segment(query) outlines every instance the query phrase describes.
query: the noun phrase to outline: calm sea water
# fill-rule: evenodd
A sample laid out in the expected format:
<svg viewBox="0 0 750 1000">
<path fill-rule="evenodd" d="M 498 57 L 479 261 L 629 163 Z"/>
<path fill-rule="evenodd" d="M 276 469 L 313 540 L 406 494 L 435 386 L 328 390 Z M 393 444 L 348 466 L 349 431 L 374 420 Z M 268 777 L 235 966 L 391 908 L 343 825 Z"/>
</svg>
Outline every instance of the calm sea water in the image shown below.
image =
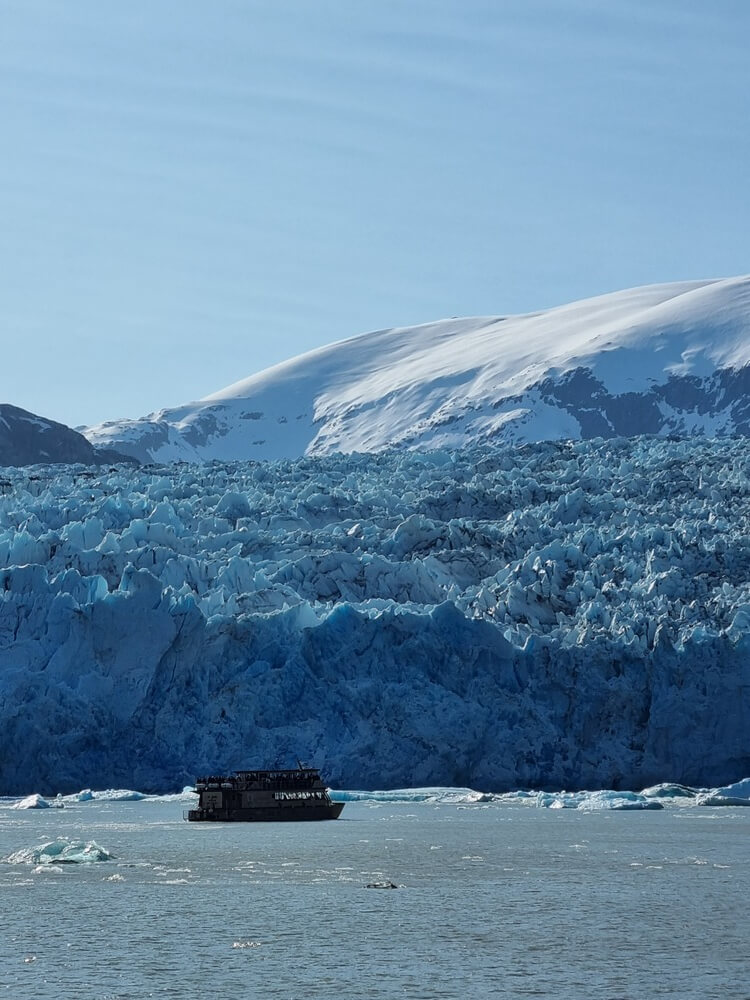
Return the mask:
<svg viewBox="0 0 750 1000">
<path fill-rule="evenodd" d="M 0 858 L 58 837 L 95 841 L 115 854 L 115 860 L 54 871 L 0 861 L 0 997 L 120 1000 L 148 997 L 417 998 L 553 997 L 558 998 L 750 998 L 750 809 L 671 808 L 660 812 L 580 812 L 498 804 L 466 806 L 349 802 L 339 822 L 275 825 L 189 825 L 182 820 L 183 802 L 82 803 L 69 809 L 19 812 L 0 807 Z M 367 889 L 365 883 L 390 879 L 399 890 Z"/>
</svg>

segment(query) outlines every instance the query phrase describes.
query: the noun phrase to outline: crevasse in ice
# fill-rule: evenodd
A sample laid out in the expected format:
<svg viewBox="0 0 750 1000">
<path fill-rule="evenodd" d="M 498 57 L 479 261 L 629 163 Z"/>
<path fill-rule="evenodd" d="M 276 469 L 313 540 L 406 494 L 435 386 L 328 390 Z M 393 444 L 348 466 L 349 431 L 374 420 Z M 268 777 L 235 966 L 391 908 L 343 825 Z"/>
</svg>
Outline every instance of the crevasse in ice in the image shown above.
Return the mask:
<svg viewBox="0 0 750 1000">
<path fill-rule="evenodd" d="M 201 772 L 304 759 L 322 768 L 337 787 L 469 786 L 494 791 L 516 788 L 638 788 L 661 781 L 714 787 L 750 774 L 746 718 L 750 685 L 750 528 L 747 504 L 750 442 L 639 439 L 477 448 L 459 452 L 393 452 L 277 462 L 93 470 L 76 467 L 5 470 L 0 483 L 0 793 L 73 791 L 87 785 L 165 790 L 182 786 Z"/>
</svg>

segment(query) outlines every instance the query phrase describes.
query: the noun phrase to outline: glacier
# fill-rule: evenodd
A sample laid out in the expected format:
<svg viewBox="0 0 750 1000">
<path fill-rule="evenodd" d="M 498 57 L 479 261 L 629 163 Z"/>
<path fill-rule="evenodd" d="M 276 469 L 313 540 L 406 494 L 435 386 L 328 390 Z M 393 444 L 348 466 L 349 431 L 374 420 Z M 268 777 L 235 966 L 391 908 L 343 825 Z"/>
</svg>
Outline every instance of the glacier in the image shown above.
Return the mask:
<svg viewBox="0 0 750 1000">
<path fill-rule="evenodd" d="M 199 773 L 304 759 L 322 770 L 333 787 L 366 789 L 453 785 L 501 793 L 515 789 L 635 789 L 666 782 L 709 789 L 750 775 L 750 520 L 747 506 L 750 441 L 638 437 L 312 457 L 279 461 L 93 469 L 77 466 L 6 469 L 0 489 L 0 795 L 73 793 L 89 787 L 165 792 L 191 783 Z"/>
</svg>

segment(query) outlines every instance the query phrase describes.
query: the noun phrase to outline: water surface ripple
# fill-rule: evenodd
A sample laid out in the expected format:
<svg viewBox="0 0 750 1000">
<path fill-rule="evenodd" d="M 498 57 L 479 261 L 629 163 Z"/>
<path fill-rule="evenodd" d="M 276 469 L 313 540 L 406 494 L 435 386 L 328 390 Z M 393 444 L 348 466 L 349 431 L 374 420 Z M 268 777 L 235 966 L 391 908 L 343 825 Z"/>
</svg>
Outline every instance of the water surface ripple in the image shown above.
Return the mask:
<svg viewBox="0 0 750 1000">
<path fill-rule="evenodd" d="M 488 997 L 623 998 L 748 998 L 750 977 L 748 899 L 750 895 L 750 810 L 732 809 L 603 813 L 537 809 L 505 803 L 462 806 L 427 803 L 350 802 L 338 822 L 310 824 L 188 824 L 182 821 L 182 802 L 85 802 L 68 808 L 19 813 L 0 807 L 0 997 L 127 1000 L 144 997 L 391 998 L 471 1000 Z M 115 855 L 114 860 L 84 865 L 39 865 L 7 862 L 11 854 L 59 837 L 97 842 Z M 392 880 L 398 890 L 366 889 L 367 883 Z"/>
</svg>

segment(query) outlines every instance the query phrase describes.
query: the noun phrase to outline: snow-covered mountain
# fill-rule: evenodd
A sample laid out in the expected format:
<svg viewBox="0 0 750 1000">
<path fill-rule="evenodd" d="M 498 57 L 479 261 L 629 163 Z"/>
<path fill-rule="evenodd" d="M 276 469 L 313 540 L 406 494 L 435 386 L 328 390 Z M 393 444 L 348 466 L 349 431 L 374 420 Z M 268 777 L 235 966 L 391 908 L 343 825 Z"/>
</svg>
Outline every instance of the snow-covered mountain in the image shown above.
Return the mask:
<svg viewBox="0 0 750 1000">
<path fill-rule="evenodd" d="M 85 433 L 95 446 L 116 448 L 143 461 L 268 459 L 315 454 L 406 448 L 460 447 L 495 439 L 515 442 L 656 434 L 705 434 L 712 436 L 750 433 L 750 276 L 729 279 L 653 285 L 605 295 L 529 315 L 456 319 L 365 334 L 303 355 L 238 382 L 199 401 L 138 420 L 118 420 L 89 428 Z"/>
<path fill-rule="evenodd" d="M 91 465 L 125 460 L 125 456 L 103 449 L 95 449 L 83 435 L 65 425 L 9 404 L 0 404 L 0 466 L 23 466 L 35 464 L 70 463 L 81 463 Z"/>
</svg>

